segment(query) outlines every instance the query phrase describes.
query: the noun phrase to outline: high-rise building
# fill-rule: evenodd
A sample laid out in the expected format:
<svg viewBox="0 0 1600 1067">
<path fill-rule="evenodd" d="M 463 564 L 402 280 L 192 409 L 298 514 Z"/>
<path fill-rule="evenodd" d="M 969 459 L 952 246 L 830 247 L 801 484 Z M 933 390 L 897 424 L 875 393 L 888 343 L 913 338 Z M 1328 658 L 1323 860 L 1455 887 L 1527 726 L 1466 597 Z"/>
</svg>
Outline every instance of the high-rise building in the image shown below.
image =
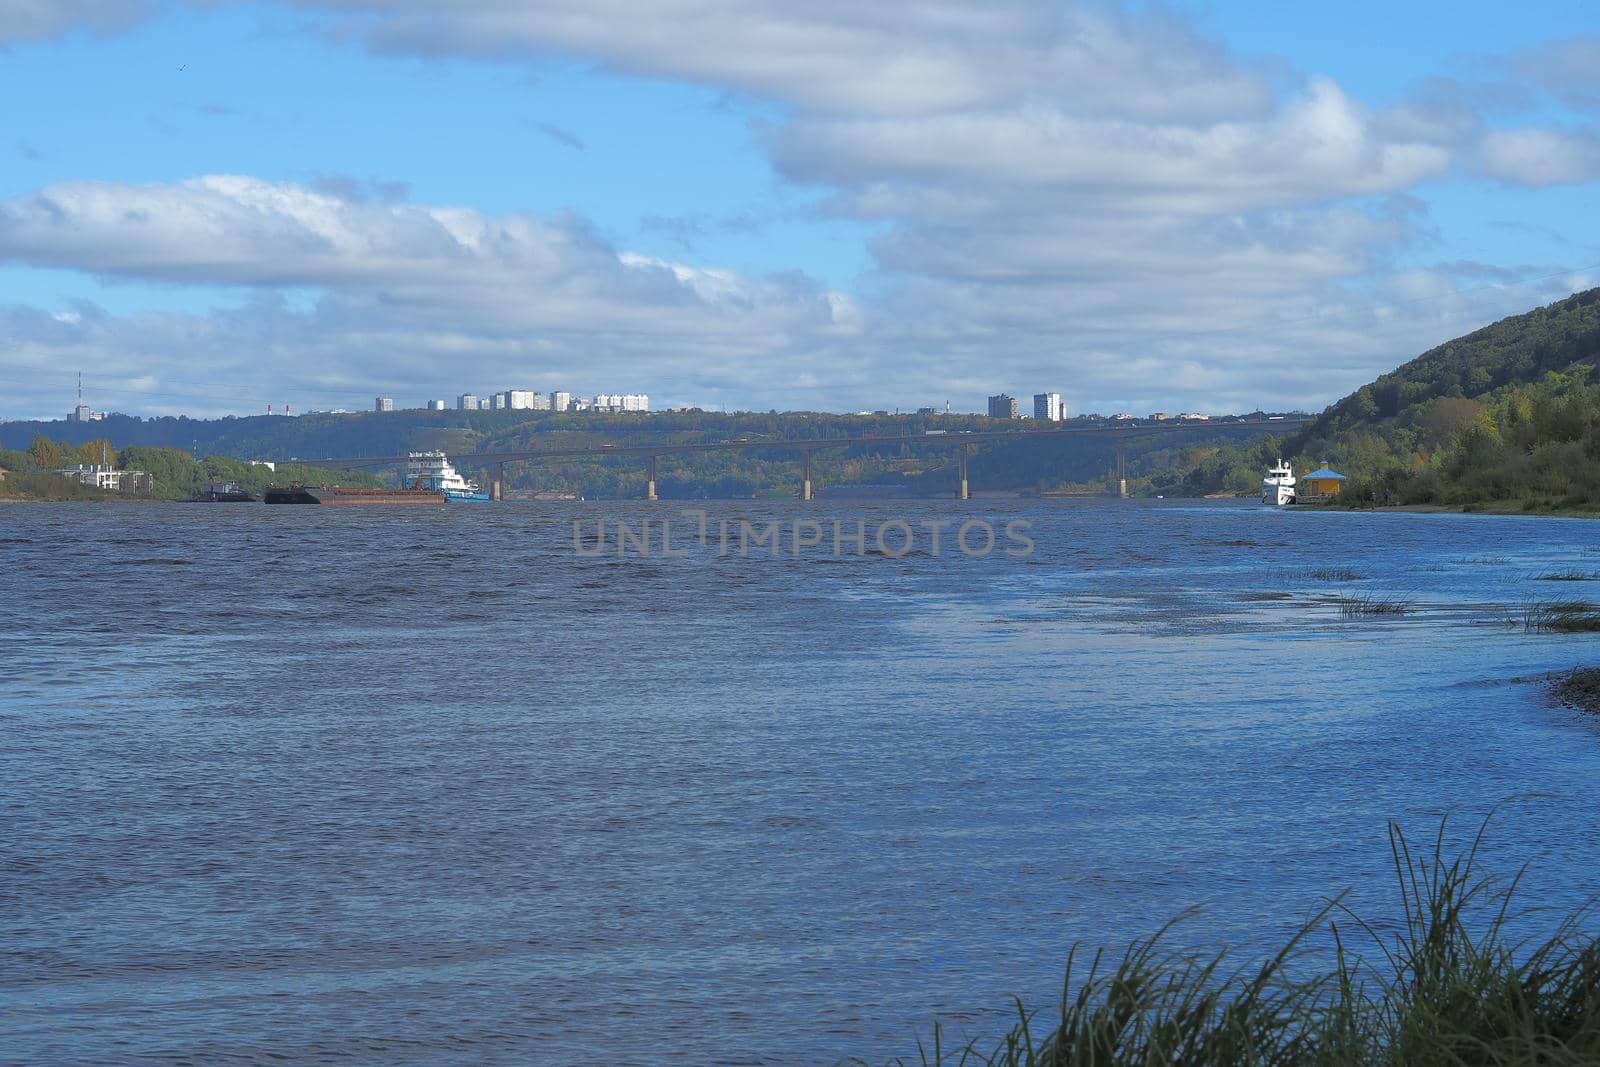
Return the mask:
<svg viewBox="0 0 1600 1067">
<path fill-rule="evenodd" d="M 491 396 L 489 405 L 491 409 L 496 410 L 506 409 L 509 405 L 509 392 L 497 392 Z"/>
<path fill-rule="evenodd" d="M 478 399 L 475 394 L 468 393 L 462 394 L 458 397 L 457 406 L 458 410 L 477 410 L 479 406 Z"/>
<path fill-rule="evenodd" d="M 447 405 L 445 401 L 441 399 L 429 400 L 427 406 L 428 410 L 433 411 L 443 411 L 447 409 Z"/>
<path fill-rule="evenodd" d="M 530 390 L 510 390 L 505 393 L 508 408 L 519 410 L 530 410 L 536 407 L 535 401 L 539 398 L 539 394 Z"/>
<path fill-rule="evenodd" d="M 619 398 L 621 410 L 633 412 L 649 412 L 649 399 L 647 394 L 625 394 Z"/>
<path fill-rule="evenodd" d="M 493 403 L 491 398 L 479 398 L 477 405 L 479 410 L 493 410 Z"/>
<path fill-rule="evenodd" d="M 1015 419 L 1019 417 L 1017 401 L 1005 393 L 988 397 L 988 416 L 992 418 L 1000 418 Z"/>
<path fill-rule="evenodd" d="M 1037 420 L 1056 422 L 1064 420 L 1066 416 L 1065 406 L 1061 394 L 1056 392 L 1048 392 L 1033 395 L 1034 411 L 1033 417 Z"/>
<path fill-rule="evenodd" d="M 379 396 L 375 400 L 375 411 L 380 412 L 388 412 L 394 410 L 394 403 L 391 397 Z"/>
<path fill-rule="evenodd" d="M 549 410 L 550 406 L 549 398 L 546 394 L 538 392 L 532 392 L 529 407 L 532 410 L 536 410 L 540 411 Z"/>
<path fill-rule="evenodd" d="M 569 410 L 572 400 L 571 393 L 566 391 L 552 391 L 550 394 L 550 407 L 552 411 L 563 412 Z"/>
</svg>

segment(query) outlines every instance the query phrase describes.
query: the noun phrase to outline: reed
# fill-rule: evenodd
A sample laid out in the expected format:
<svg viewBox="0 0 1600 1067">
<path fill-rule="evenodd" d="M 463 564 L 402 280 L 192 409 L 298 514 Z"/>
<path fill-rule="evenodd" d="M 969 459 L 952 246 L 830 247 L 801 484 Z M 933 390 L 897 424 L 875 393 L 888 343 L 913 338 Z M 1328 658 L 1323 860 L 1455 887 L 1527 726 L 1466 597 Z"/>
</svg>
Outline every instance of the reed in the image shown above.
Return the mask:
<svg viewBox="0 0 1600 1067">
<path fill-rule="evenodd" d="M 1375 596 L 1340 597 L 1338 601 L 1341 616 L 1347 617 L 1368 616 L 1397 616 L 1407 614 L 1410 610 L 1410 604 L 1400 599 Z"/>
<path fill-rule="evenodd" d="M 1600 608 L 1591 602 L 1582 600 L 1565 600 L 1530 604 L 1524 608 L 1523 619 L 1525 630 L 1541 632 L 1560 632 L 1567 633 L 1600 631 Z"/>
<path fill-rule="evenodd" d="M 1522 872 L 1505 884 L 1480 875 L 1476 864 L 1483 828 L 1465 854 L 1445 856 L 1443 822 L 1430 852 L 1417 855 L 1397 825 L 1390 823 L 1389 838 L 1399 897 L 1399 915 L 1384 926 L 1368 924 L 1334 898 L 1271 958 L 1255 966 L 1231 968 L 1224 952 L 1202 957 L 1165 951 L 1161 943 L 1172 924 L 1147 940 L 1135 941 L 1114 966 L 1099 952 L 1084 960 L 1076 948 L 1068 957 L 1062 1000 L 1048 1016 L 1017 1004 L 1017 1022 L 1002 1036 L 949 1047 L 937 1022 L 914 1058 L 889 1061 L 902 1067 L 1109 1067 L 1113 1065 L 1361 1065 L 1571 1065 L 1600 1063 L 1600 952 L 1587 907 L 1565 920 L 1547 938 L 1532 943 L 1515 940 L 1508 921 Z M 1327 923 L 1332 948 L 1314 959 L 1306 941 Z"/>
</svg>

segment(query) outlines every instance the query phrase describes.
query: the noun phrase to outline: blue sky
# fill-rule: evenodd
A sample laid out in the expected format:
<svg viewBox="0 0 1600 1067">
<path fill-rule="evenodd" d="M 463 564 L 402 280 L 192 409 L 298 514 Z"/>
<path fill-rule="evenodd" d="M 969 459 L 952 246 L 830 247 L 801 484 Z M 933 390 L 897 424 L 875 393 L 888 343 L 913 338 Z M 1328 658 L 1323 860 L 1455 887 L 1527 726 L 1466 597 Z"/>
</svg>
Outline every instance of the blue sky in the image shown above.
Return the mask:
<svg viewBox="0 0 1600 1067">
<path fill-rule="evenodd" d="M 251 413 L 267 402 L 356 407 L 385 392 L 403 402 L 514 387 L 650 393 L 656 403 L 839 410 L 943 404 L 976 411 L 987 393 L 1062 390 L 1073 410 L 1318 407 L 1428 346 L 1498 318 L 1600 282 L 1596 187 L 1600 165 L 1600 18 L 1591 4 L 1345 4 L 1336 8 L 1236 3 L 1114 6 L 1014 2 L 874 9 L 823 0 L 803 10 L 763 0 L 555 1 L 502 10 L 488 4 L 318 0 L 286 5 L 38 3 L 0 19 L 0 335 L 0 419 L 61 413 L 80 367 L 96 405 L 139 413 Z"/>
</svg>

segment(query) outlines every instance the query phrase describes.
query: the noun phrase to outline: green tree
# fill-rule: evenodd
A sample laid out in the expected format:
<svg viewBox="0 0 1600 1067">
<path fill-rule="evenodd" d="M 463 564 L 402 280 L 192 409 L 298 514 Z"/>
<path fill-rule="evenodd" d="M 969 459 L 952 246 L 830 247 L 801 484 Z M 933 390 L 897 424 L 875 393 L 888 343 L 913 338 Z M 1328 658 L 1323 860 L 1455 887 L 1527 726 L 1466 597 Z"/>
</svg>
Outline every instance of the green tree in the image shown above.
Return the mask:
<svg viewBox="0 0 1600 1067">
<path fill-rule="evenodd" d="M 54 470 L 62 465 L 62 448 L 48 438 L 41 434 L 36 434 L 27 451 L 37 466 L 45 470 Z"/>
</svg>

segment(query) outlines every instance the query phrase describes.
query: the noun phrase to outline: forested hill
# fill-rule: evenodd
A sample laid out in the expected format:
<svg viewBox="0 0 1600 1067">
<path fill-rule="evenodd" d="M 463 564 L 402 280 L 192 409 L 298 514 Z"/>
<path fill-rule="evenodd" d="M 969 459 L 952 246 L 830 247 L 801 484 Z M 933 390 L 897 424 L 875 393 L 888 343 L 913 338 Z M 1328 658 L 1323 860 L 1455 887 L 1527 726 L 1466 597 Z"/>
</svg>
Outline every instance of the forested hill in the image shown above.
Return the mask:
<svg viewBox="0 0 1600 1067">
<path fill-rule="evenodd" d="M 1332 405 L 1301 436 L 1306 441 L 1328 438 L 1387 419 L 1401 419 L 1432 399 L 1445 397 L 1475 399 L 1508 385 L 1535 385 L 1549 372 L 1567 373 L 1577 366 L 1592 367 L 1600 358 L 1600 287 L 1520 315 L 1513 316 L 1431 349 Z"/>
<path fill-rule="evenodd" d="M 1332 405 L 1288 446 L 1298 463 L 1333 462 L 1352 478 L 1345 485 L 1347 499 L 1411 504 L 1430 503 L 1525 509 L 1600 510 L 1600 374 L 1600 289 L 1591 289 L 1538 309 L 1506 319 L 1432 349 Z"/>
</svg>

